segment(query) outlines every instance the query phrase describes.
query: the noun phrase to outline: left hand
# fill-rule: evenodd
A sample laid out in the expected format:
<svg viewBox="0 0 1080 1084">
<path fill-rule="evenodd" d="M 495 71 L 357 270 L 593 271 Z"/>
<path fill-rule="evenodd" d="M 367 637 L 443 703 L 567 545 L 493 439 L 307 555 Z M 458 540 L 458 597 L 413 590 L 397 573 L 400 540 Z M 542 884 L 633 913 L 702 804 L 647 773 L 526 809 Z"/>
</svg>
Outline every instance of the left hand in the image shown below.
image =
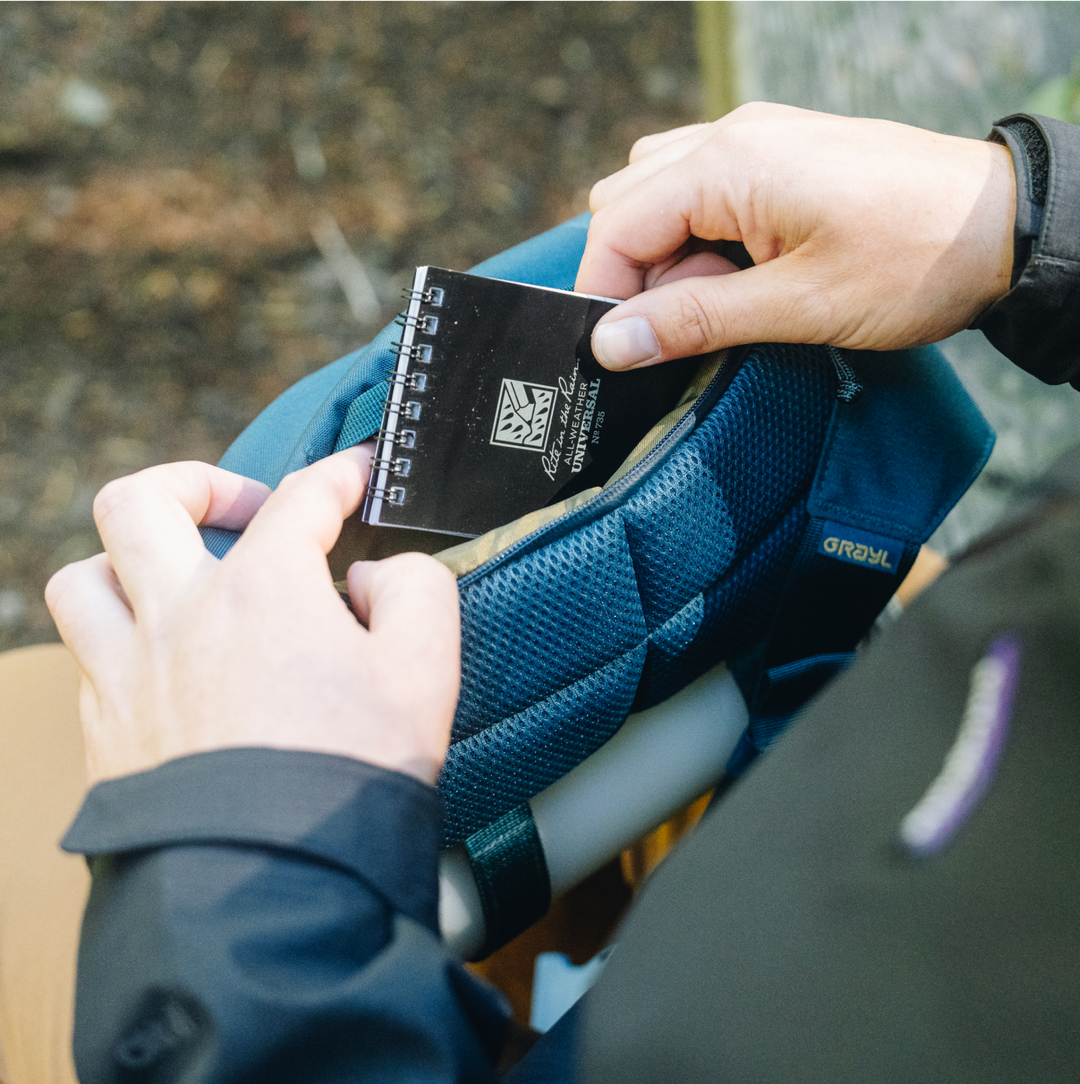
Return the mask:
<svg viewBox="0 0 1080 1084">
<path fill-rule="evenodd" d="M 82 672 L 80 705 L 91 782 L 147 770 L 175 757 L 229 747 L 266 746 L 354 757 L 434 783 L 446 752 L 460 679 L 460 635 L 456 585 L 450 573 L 431 557 L 408 553 L 381 562 L 355 563 L 347 574 L 350 598 L 365 627 L 348 610 L 333 585 L 325 556 L 365 491 L 372 451 L 364 446 L 337 454 L 285 478 L 276 490 L 203 463 L 181 463 L 156 467 L 106 485 L 95 502 L 95 517 L 107 552 L 60 570 L 47 585 L 46 601 Z M 247 530 L 220 562 L 204 549 L 198 524 Z"/>
</svg>

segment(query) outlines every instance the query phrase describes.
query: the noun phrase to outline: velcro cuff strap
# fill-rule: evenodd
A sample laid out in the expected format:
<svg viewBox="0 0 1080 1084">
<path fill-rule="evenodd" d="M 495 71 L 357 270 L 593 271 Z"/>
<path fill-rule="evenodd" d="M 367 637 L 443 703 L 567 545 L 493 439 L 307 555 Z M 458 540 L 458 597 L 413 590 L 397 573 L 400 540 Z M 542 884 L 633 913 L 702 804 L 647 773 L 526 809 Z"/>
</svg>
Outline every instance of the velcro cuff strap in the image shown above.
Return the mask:
<svg viewBox="0 0 1080 1084">
<path fill-rule="evenodd" d="M 1033 246 L 1041 231 L 1044 216 L 1049 162 L 1044 138 L 1034 124 L 1022 118 L 1012 118 L 1010 122 L 1000 123 L 994 126 L 987 140 L 1007 146 L 1012 159 L 1016 182 L 1016 210 L 1014 224 L 1014 256 L 1010 287 L 1015 287 L 1031 257 Z"/>
</svg>

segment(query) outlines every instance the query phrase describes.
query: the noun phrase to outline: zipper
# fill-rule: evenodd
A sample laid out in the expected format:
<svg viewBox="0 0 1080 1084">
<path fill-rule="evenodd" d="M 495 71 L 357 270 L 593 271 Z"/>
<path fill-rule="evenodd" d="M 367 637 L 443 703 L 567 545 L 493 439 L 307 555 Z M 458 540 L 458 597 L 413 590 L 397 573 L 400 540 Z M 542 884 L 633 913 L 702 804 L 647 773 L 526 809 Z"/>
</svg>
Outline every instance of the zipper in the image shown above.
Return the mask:
<svg viewBox="0 0 1080 1084">
<path fill-rule="evenodd" d="M 592 498 L 521 539 L 458 580 L 459 588 L 466 587 L 503 564 L 565 534 L 622 503 L 625 496 L 639 484 L 671 450 L 684 440 L 711 411 L 729 387 L 752 349 L 752 345 L 729 349 L 717 373 L 676 426 L 636 465 L 614 484 L 602 490 Z"/>
<path fill-rule="evenodd" d="M 862 395 L 864 388 L 858 381 L 855 371 L 844 358 L 840 350 L 832 345 L 828 345 L 827 350 L 838 377 L 838 386 L 835 394 L 838 401 L 847 404 L 852 403 Z"/>
</svg>

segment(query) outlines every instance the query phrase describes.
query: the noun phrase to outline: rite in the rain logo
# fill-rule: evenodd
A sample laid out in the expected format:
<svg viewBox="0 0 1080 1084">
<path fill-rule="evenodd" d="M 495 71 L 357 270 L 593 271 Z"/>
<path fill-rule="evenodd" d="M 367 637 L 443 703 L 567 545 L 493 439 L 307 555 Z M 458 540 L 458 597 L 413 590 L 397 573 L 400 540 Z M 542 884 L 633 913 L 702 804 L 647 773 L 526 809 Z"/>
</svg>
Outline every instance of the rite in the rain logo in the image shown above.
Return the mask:
<svg viewBox="0 0 1080 1084">
<path fill-rule="evenodd" d="M 543 385 L 503 378 L 490 444 L 541 452 L 545 450 L 554 408 L 556 388 Z"/>
</svg>

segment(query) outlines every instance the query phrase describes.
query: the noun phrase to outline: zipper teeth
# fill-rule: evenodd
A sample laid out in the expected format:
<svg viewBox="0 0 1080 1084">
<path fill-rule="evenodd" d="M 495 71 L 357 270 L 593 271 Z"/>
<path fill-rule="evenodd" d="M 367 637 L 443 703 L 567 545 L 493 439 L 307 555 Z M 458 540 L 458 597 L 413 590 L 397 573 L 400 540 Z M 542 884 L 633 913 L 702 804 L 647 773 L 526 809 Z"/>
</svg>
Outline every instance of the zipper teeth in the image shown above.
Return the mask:
<svg viewBox="0 0 1080 1084">
<path fill-rule="evenodd" d="M 855 371 L 845 360 L 840 350 L 834 346 L 828 344 L 827 351 L 832 361 L 838 377 L 838 385 L 835 398 L 844 403 L 852 403 L 862 395 L 864 388 L 858 381 Z"/>
<path fill-rule="evenodd" d="M 612 500 L 627 489 L 636 484 L 642 474 L 648 470 L 653 462 L 676 438 L 681 439 L 687 421 L 701 404 L 707 401 L 722 377 L 727 380 L 728 373 L 733 366 L 738 369 L 749 352 L 749 347 L 737 355 L 730 349 L 713 378 L 675 426 L 664 437 L 639 463 L 613 485 L 605 489 L 583 504 L 573 509 L 514 543 L 506 549 L 467 574 L 459 580 L 459 587 L 468 586 L 473 579 L 492 570 L 509 559 L 527 545 L 531 545 L 543 533 L 552 531 L 576 516 L 582 516 L 586 510 L 591 510 L 596 502 Z"/>
</svg>

